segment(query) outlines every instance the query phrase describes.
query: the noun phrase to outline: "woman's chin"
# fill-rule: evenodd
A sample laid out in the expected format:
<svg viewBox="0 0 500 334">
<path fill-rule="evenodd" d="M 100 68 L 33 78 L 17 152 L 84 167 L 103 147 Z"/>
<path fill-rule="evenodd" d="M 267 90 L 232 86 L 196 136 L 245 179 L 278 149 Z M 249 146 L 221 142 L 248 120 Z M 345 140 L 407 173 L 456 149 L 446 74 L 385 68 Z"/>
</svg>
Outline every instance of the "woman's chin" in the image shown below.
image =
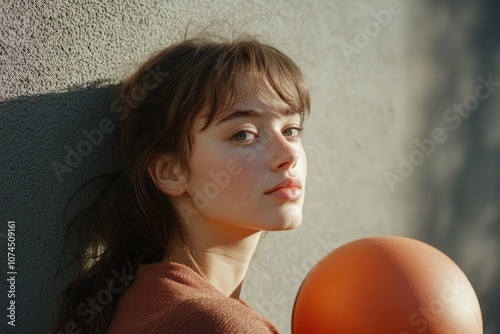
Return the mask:
<svg viewBox="0 0 500 334">
<path fill-rule="evenodd" d="M 267 230 L 270 231 L 281 231 L 292 230 L 297 228 L 301 226 L 302 221 L 302 217 L 301 215 L 299 216 L 291 217 L 287 217 L 287 218 L 280 221 L 275 224 L 270 225 Z"/>
<path fill-rule="evenodd" d="M 290 223 L 286 229 L 287 230 L 292 230 L 297 228 L 301 226 L 302 222 L 302 217 L 299 218 L 301 219 L 296 219 Z"/>
</svg>

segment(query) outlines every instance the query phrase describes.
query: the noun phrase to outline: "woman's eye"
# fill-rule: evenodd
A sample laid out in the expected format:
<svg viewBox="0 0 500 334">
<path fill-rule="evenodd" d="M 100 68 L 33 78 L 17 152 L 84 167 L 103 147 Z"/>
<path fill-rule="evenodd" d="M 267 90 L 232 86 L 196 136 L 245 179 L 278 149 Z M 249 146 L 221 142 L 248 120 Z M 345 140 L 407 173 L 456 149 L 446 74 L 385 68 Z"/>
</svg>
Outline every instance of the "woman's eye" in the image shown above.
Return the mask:
<svg viewBox="0 0 500 334">
<path fill-rule="evenodd" d="M 248 131 L 240 131 L 231 138 L 236 141 L 247 141 L 255 138 L 255 135 L 252 133 Z"/>
<path fill-rule="evenodd" d="M 300 136 L 302 132 L 302 128 L 300 127 L 294 127 L 286 129 L 282 132 L 284 136 L 294 137 L 298 137 Z"/>
</svg>

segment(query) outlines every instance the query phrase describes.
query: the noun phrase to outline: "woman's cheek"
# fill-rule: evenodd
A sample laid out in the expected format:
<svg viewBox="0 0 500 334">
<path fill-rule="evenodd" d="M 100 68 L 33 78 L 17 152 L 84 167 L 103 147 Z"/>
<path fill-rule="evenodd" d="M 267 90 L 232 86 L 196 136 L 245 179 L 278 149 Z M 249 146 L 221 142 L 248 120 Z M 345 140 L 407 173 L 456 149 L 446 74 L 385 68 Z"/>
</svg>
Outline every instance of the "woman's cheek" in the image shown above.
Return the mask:
<svg viewBox="0 0 500 334">
<path fill-rule="evenodd" d="M 197 208 L 202 209 L 212 202 L 222 199 L 231 201 L 240 196 L 245 187 L 243 183 L 246 178 L 245 174 L 248 169 L 243 162 L 234 158 L 222 159 L 216 161 L 207 160 L 198 166 L 198 173 L 194 173 L 189 185 L 191 196 Z"/>
</svg>

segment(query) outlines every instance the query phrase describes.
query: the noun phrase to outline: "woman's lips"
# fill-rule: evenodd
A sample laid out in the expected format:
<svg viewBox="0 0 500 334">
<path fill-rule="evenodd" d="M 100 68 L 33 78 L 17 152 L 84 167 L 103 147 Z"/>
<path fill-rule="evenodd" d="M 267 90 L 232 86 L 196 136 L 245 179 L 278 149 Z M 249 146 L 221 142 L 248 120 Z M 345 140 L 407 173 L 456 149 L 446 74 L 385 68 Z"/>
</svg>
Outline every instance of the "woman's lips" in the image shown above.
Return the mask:
<svg viewBox="0 0 500 334">
<path fill-rule="evenodd" d="M 281 181 L 269 190 L 264 193 L 266 194 L 280 199 L 289 200 L 295 200 L 299 198 L 302 194 L 302 185 L 300 179 L 297 177 L 287 177 Z"/>
<path fill-rule="evenodd" d="M 286 187 L 284 188 L 280 188 L 270 192 L 266 193 L 266 195 L 274 196 L 275 197 L 286 200 L 294 200 L 299 199 L 302 193 L 302 189 L 298 187 Z"/>
</svg>

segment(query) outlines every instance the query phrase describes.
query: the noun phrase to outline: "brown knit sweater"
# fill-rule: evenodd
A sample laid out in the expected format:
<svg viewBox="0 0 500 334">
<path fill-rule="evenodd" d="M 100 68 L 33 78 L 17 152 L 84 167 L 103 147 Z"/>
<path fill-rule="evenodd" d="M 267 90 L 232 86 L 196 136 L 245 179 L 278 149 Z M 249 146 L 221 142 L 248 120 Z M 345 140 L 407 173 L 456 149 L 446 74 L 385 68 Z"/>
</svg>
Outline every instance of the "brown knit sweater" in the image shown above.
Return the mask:
<svg viewBox="0 0 500 334">
<path fill-rule="evenodd" d="M 136 273 L 136 278 L 129 288 L 125 291 L 120 300 L 107 333 L 112 334 L 172 333 L 189 334 L 207 334 L 226 333 L 230 334 L 259 333 L 279 333 L 277 328 L 251 308 L 246 302 L 227 297 L 214 288 L 211 284 L 188 266 L 173 262 L 163 262 L 139 266 Z"/>
</svg>

